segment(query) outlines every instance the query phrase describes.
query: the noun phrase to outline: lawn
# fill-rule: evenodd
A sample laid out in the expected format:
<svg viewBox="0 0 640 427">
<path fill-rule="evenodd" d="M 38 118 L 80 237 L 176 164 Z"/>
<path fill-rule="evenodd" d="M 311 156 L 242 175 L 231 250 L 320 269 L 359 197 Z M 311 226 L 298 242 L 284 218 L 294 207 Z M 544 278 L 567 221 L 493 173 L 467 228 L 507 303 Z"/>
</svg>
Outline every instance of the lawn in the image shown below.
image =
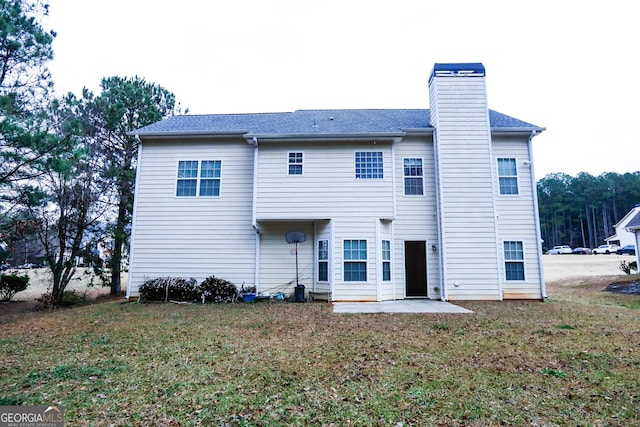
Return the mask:
<svg viewBox="0 0 640 427">
<path fill-rule="evenodd" d="M 0 404 L 64 405 L 66 425 L 115 426 L 127 425 L 154 426 L 278 426 L 301 425 L 368 426 L 487 426 L 510 425 L 563 426 L 627 426 L 640 424 L 640 296 L 599 293 L 600 284 L 583 281 L 550 288 L 547 302 L 476 302 L 459 304 L 476 312 L 471 315 L 386 314 L 338 315 L 325 303 L 296 304 L 284 302 L 224 305 L 124 304 L 117 301 L 21 317 L 1 326 L 0 336 Z"/>
</svg>

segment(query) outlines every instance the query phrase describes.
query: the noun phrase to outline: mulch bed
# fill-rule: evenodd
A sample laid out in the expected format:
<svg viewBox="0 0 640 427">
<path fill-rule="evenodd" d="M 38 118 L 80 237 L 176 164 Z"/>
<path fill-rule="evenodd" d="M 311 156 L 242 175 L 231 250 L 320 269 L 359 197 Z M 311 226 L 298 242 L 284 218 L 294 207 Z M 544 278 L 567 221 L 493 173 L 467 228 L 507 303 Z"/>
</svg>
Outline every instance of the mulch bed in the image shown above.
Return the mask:
<svg viewBox="0 0 640 427">
<path fill-rule="evenodd" d="M 625 283 L 621 282 L 608 285 L 603 291 L 608 292 L 620 294 L 640 295 L 640 281 L 633 282 L 629 282 Z"/>
</svg>

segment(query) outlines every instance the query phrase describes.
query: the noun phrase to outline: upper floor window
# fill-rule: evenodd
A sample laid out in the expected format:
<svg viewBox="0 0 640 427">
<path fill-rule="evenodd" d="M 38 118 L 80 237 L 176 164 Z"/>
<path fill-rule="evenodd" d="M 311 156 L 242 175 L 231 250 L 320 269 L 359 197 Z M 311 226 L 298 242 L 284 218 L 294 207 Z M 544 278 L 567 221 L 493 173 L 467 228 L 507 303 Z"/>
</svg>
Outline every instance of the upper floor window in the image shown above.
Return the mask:
<svg viewBox="0 0 640 427">
<path fill-rule="evenodd" d="M 504 241 L 505 277 L 509 281 L 521 281 L 525 280 L 524 255 L 523 245 L 522 241 Z"/>
<path fill-rule="evenodd" d="M 383 152 L 355 152 L 355 175 L 356 179 L 383 179 Z"/>
<path fill-rule="evenodd" d="M 516 162 L 516 158 L 497 158 L 498 168 L 498 172 L 500 195 L 518 195 L 518 183 Z"/>
<path fill-rule="evenodd" d="M 404 195 L 423 195 L 423 166 L 421 158 L 404 158 Z"/>
<path fill-rule="evenodd" d="M 303 152 L 288 152 L 288 175 L 303 175 Z"/>
<path fill-rule="evenodd" d="M 194 197 L 197 195 L 201 197 L 218 197 L 220 194 L 221 160 L 205 160 L 201 161 L 193 160 L 188 161 L 179 161 L 177 175 L 176 196 L 181 197 Z"/>
<path fill-rule="evenodd" d="M 361 281 L 363 282 L 367 280 L 367 244 L 366 240 L 344 240 L 343 252 L 344 264 L 344 281 Z"/>
</svg>

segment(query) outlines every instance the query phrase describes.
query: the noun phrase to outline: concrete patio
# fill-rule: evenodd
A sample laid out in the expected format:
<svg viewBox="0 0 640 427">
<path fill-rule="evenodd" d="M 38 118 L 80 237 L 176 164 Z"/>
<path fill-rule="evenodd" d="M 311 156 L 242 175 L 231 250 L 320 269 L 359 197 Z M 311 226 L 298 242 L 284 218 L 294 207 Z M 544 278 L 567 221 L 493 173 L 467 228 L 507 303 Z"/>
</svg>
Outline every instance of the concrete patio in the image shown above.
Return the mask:
<svg viewBox="0 0 640 427">
<path fill-rule="evenodd" d="M 402 300 L 378 302 L 337 302 L 333 303 L 333 312 L 337 313 L 432 313 L 472 314 L 474 312 L 448 302 L 432 300 L 418 299 L 416 300 Z"/>
</svg>

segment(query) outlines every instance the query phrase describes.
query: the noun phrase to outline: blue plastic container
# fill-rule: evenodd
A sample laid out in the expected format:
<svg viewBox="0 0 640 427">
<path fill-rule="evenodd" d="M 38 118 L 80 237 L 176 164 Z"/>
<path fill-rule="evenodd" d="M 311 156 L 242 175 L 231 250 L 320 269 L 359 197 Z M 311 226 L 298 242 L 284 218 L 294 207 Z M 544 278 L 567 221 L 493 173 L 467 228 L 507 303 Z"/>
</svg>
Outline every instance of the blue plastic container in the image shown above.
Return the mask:
<svg viewBox="0 0 640 427">
<path fill-rule="evenodd" d="M 257 297 L 255 293 L 251 293 L 253 294 L 243 294 L 242 297 L 242 301 L 245 302 L 255 302 Z"/>
</svg>

